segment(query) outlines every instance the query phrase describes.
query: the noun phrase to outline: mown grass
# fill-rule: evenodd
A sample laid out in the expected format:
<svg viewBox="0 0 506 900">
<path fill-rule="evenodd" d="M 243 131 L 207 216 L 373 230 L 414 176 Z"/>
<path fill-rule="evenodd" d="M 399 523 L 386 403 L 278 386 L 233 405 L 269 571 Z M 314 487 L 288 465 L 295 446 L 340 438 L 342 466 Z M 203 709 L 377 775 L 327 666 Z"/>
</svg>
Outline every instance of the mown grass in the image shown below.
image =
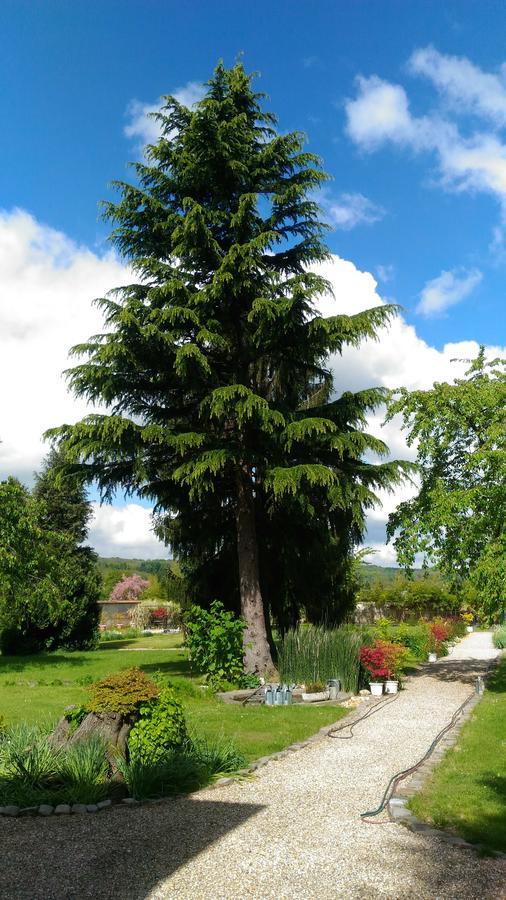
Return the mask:
<svg viewBox="0 0 506 900">
<path fill-rule="evenodd" d="M 488 849 L 506 852 L 506 659 L 502 659 L 498 668 L 489 681 L 483 698 L 476 708 L 471 718 L 464 726 L 457 743 L 446 755 L 420 793 L 413 798 L 410 805 L 415 815 L 439 827 L 453 830 L 469 841 L 481 844 Z"/>
<path fill-rule="evenodd" d="M 0 657 L 0 714 L 8 725 L 24 722 L 32 724 L 54 722 L 60 718 L 66 706 L 83 704 L 87 698 L 87 686 L 92 682 L 120 670 L 138 666 L 148 674 L 162 673 L 166 676 L 183 704 L 191 733 L 200 738 L 232 740 L 249 761 L 273 752 L 313 734 L 322 726 L 337 721 L 346 711 L 337 707 L 313 707 L 297 705 L 286 707 L 260 707 L 223 704 L 199 685 L 200 679 L 192 676 L 186 651 L 181 645 L 181 635 L 159 635 L 105 643 L 95 651 L 73 652 L 62 651 L 23 657 Z"/>
</svg>

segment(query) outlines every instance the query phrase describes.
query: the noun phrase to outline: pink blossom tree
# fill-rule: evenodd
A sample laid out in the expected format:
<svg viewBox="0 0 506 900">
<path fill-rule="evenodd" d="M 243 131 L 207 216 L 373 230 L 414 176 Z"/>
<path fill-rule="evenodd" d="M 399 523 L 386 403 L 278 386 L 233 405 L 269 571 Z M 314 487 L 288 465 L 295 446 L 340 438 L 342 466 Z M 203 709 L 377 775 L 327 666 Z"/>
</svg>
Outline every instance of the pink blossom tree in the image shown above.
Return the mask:
<svg viewBox="0 0 506 900">
<path fill-rule="evenodd" d="M 115 586 L 111 592 L 109 600 L 113 602 L 126 601 L 132 601 L 139 600 L 141 595 L 149 587 L 149 580 L 143 578 L 137 574 L 128 576 L 124 576 Z"/>
</svg>

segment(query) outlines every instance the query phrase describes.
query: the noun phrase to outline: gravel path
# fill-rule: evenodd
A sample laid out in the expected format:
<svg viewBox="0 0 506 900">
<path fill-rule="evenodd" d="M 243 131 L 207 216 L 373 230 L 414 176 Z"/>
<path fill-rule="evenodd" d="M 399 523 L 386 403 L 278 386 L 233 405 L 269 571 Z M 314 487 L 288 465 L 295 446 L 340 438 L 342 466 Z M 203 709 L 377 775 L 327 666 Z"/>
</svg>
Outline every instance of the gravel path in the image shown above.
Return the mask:
<svg viewBox="0 0 506 900">
<path fill-rule="evenodd" d="M 489 635 L 478 633 L 468 636 L 445 662 L 426 669 L 410 681 L 397 700 L 357 726 L 352 741 L 326 739 L 265 767 L 251 780 L 202 791 L 192 797 L 138 809 L 113 809 L 94 816 L 76 816 L 69 820 L 16 819 L 0 822 L 0 897 L 28 900 L 71 898 L 120 898 L 126 900 L 236 900 L 244 898 L 263 900 L 347 898 L 403 900 L 504 900 L 506 896 L 506 865 L 502 860 L 482 859 L 475 854 L 393 824 L 369 825 L 360 820 L 360 813 L 377 806 L 390 776 L 416 761 L 471 690 L 463 680 L 486 666 L 494 654 Z"/>
</svg>

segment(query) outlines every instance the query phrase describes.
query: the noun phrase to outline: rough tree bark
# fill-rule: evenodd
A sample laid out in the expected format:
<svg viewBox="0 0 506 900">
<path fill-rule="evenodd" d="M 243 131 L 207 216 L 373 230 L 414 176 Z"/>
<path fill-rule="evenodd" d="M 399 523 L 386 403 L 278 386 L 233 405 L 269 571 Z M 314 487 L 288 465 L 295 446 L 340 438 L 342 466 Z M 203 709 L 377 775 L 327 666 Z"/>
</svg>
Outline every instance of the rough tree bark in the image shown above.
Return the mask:
<svg viewBox="0 0 506 900">
<path fill-rule="evenodd" d="M 244 665 L 247 672 L 263 675 L 272 671 L 274 667 L 267 635 L 263 603 L 260 585 L 253 492 L 251 476 L 247 468 L 239 469 L 236 476 L 237 494 L 236 520 L 237 530 L 237 542 L 240 586 L 241 612 L 246 624 L 243 637 L 244 655 Z"/>
</svg>

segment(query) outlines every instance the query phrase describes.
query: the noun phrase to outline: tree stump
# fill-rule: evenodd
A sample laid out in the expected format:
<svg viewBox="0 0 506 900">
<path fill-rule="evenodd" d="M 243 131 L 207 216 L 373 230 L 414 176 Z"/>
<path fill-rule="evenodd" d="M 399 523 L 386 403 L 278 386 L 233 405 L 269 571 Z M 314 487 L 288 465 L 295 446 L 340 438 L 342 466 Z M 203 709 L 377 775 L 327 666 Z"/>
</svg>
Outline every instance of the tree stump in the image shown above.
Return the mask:
<svg viewBox="0 0 506 900">
<path fill-rule="evenodd" d="M 118 753 L 127 757 L 128 751 L 127 743 L 129 734 L 134 722 L 132 718 L 119 713 L 110 712 L 96 713 L 91 712 L 86 714 L 76 730 L 72 734 L 70 723 L 65 716 L 59 721 L 52 735 L 52 742 L 59 746 L 70 746 L 96 735 L 104 741 L 106 748 L 106 754 L 113 776 L 118 774 L 116 759 Z"/>
</svg>

